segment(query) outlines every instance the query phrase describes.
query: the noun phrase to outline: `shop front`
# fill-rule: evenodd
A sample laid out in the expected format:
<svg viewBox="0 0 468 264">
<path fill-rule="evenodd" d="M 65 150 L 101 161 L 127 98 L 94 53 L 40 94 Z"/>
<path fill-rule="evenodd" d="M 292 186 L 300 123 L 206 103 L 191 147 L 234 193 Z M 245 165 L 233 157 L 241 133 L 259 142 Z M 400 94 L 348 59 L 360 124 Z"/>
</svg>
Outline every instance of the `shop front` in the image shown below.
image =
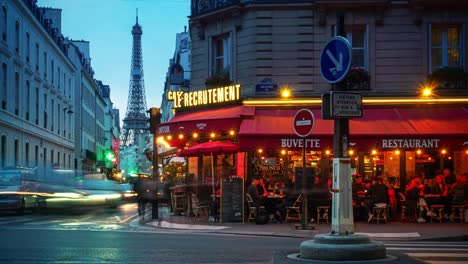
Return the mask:
<svg viewBox="0 0 468 264">
<path fill-rule="evenodd" d="M 206 109 L 180 107 L 173 119 L 160 125 L 158 129 L 158 138 L 166 143 L 183 151 L 188 150 L 206 142 L 230 143 L 237 146 L 237 153 L 224 153 L 219 151 L 196 155 L 186 155 L 187 167 L 186 184 L 190 185 L 200 200 L 211 200 L 216 197 L 222 199 L 223 193 L 222 186 L 223 180 L 235 176 L 240 177 L 244 185 L 241 196 L 252 178 L 265 178 L 268 184 L 269 191 L 275 191 L 282 183 L 291 184 L 296 192 L 301 191 L 302 163 L 302 148 L 306 146 L 306 166 L 307 188 L 312 188 L 317 185 L 328 186 L 332 169 L 334 120 L 322 120 L 320 100 L 310 100 L 310 103 L 290 101 L 284 104 L 264 105 L 260 99 L 258 104 L 238 101 L 235 105 L 229 104 L 211 105 Z M 456 174 L 468 174 L 468 111 L 462 103 L 440 103 L 428 102 L 417 104 L 408 104 L 404 100 L 388 103 L 384 100 L 368 99 L 364 103 L 363 118 L 350 119 L 350 130 L 348 154 L 352 161 L 352 173 L 359 173 L 368 181 L 378 175 L 384 176 L 395 189 L 402 189 L 414 175 L 420 175 L 428 179 L 433 178 L 439 169 L 449 168 Z M 296 112 L 304 107 L 312 111 L 315 117 L 314 127 L 310 136 L 303 140 L 293 132 L 293 119 Z M 204 97 L 201 92 L 198 97 Z"/>
</svg>

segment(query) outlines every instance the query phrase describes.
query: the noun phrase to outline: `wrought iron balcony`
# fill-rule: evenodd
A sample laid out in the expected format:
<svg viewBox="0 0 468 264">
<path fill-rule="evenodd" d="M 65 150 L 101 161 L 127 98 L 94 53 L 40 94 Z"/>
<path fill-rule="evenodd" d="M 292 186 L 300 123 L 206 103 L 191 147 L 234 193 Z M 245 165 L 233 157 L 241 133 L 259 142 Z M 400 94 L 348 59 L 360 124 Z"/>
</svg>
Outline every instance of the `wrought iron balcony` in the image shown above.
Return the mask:
<svg viewBox="0 0 468 264">
<path fill-rule="evenodd" d="M 203 14 L 218 10 L 228 7 L 232 6 L 239 5 L 241 1 L 239 0 L 193 0 L 192 2 L 191 11 L 191 15 L 194 16 L 202 15 Z"/>
</svg>

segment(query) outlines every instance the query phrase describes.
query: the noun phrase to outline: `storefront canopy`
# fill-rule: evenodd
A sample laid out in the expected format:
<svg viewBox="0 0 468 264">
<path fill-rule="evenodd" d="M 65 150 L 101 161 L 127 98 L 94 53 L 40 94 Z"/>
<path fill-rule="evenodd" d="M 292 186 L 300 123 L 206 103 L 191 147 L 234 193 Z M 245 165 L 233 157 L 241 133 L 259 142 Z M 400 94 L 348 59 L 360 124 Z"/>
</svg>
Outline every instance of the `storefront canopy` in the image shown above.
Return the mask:
<svg viewBox="0 0 468 264">
<path fill-rule="evenodd" d="M 350 119 L 350 138 L 351 146 L 385 148 L 418 148 L 447 146 L 461 149 L 468 140 L 468 110 L 463 107 L 431 107 L 426 106 L 415 108 L 374 108 L 364 109 L 363 118 Z M 256 148 L 279 148 L 298 149 L 302 148 L 302 144 L 293 129 L 293 118 L 298 109 L 279 110 L 275 109 L 256 109 L 254 119 L 244 119 L 239 129 L 239 149 L 244 150 L 252 150 Z M 333 144 L 333 120 L 323 120 L 320 109 L 309 109 L 315 114 L 315 121 L 312 133 L 307 139 L 306 146 L 310 149 L 316 149 L 331 148 Z M 407 142 L 403 139 L 413 139 Z"/>
<path fill-rule="evenodd" d="M 210 155 L 223 154 L 230 154 L 238 152 L 238 145 L 233 144 L 229 141 L 223 142 L 217 141 L 211 142 L 205 142 L 200 144 L 194 145 L 186 149 L 181 149 L 179 156 L 183 157 L 190 156 Z"/>
<path fill-rule="evenodd" d="M 241 121 L 243 117 L 253 116 L 255 108 L 251 106 L 232 106 L 234 107 L 229 107 L 214 109 L 210 109 L 199 111 L 183 112 L 179 112 L 169 121 L 158 126 L 158 135 L 171 134 L 175 135 L 180 133 L 184 134 L 197 133 L 226 132 L 230 130 L 238 131 Z"/>
</svg>

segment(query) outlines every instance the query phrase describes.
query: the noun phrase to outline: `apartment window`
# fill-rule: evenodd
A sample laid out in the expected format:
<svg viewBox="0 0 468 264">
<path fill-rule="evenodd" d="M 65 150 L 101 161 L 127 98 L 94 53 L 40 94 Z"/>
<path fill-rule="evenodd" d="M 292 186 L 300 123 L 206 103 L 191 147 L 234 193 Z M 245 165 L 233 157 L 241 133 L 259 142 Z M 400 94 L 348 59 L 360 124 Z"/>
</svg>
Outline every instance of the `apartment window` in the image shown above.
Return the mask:
<svg viewBox="0 0 468 264">
<path fill-rule="evenodd" d="M 54 100 L 52 98 L 51 103 L 51 130 L 53 133 L 54 129 L 54 125 L 55 115 Z"/>
<path fill-rule="evenodd" d="M 51 63 L 51 81 L 53 85 L 54 82 L 54 75 L 55 77 L 54 72 L 54 60 L 52 60 Z"/>
<path fill-rule="evenodd" d="M 61 85 L 60 87 L 61 81 L 61 70 L 59 66 L 58 69 L 58 83 L 57 81 L 58 88 L 59 92 L 61 87 Z"/>
<path fill-rule="evenodd" d="M 19 52 L 20 36 L 20 28 L 19 21 L 16 21 L 15 24 L 15 50 L 18 54 Z"/>
<path fill-rule="evenodd" d="M 2 89 L 0 94 L 1 98 L 1 108 L 5 110 L 7 106 L 7 67 L 6 63 L 2 63 L 2 77 L 1 75 L 2 81 Z"/>
<path fill-rule="evenodd" d="M 60 152 L 57 152 L 57 166 L 61 167 L 60 166 Z"/>
<path fill-rule="evenodd" d="M 54 165 L 54 150 L 52 150 L 54 149 L 50 150 L 50 155 L 51 167 L 55 166 Z"/>
<path fill-rule="evenodd" d="M 28 79 L 26 82 L 26 120 L 30 121 L 30 113 L 31 97 L 30 82 Z"/>
<path fill-rule="evenodd" d="M 39 71 L 39 45 L 37 42 L 35 45 L 36 52 L 34 53 L 36 53 L 35 58 L 36 56 L 36 71 Z"/>
<path fill-rule="evenodd" d="M 44 156 L 43 154 L 44 157 L 43 160 L 43 164 L 45 168 L 47 165 L 47 148 L 44 148 L 43 152 Z"/>
<path fill-rule="evenodd" d="M 20 89 L 20 82 L 19 73 L 17 72 L 15 72 L 15 88 L 14 97 L 15 95 L 14 102 L 14 111 L 15 115 L 18 115 L 19 113 L 19 101 L 20 95 L 19 97 Z"/>
<path fill-rule="evenodd" d="M 30 48 L 30 33 L 28 33 L 30 32 L 26 33 L 26 61 L 29 62 L 30 62 L 30 51 L 31 53 Z"/>
<path fill-rule="evenodd" d="M 33 164 L 37 167 L 38 166 L 39 158 L 39 146 L 36 145 L 35 148 L 35 164 Z"/>
<path fill-rule="evenodd" d="M 60 110 L 61 105 L 59 104 L 58 103 L 57 110 L 57 116 L 58 114 L 57 120 L 57 124 L 58 128 L 57 132 L 60 136 L 61 124 L 61 108 Z"/>
<path fill-rule="evenodd" d="M 19 165 L 19 140 L 16 139 L 14 142 L 14 164 L 15 166 Z"/>
<path fill-rule="evenodd" d="M 431 49 L 430 54 L 431 66 L 432 70 L 441 68 L 446 67 L 459 67 L 463 65 L 463 61 L 462 38 L 463 40 L 461 27 L 458 25 L 431 25 L 430 31 L 431 43 Z"/>
<path fill-rule="evenodd" d="M 38 125 L 39 125 L 39 89 L 40 88 L 36 87 L 35 100 L 35 124 Z"/>
<path fill-rule="evenodd" d="M 368 69 L 368 33 L 367 26 L 363 25 L 353 25 L 345 28 L 346 37 L 352 47 L 352 56 L 351 67 L 359 68 Z M 332 35 L 335 36 L 337 35 L 335 24 L 332 28 Z"/>
<path fill-rule="evenodd" d="M 47 96 L 48 95 L 44 94 L 44 113 L 43 122 L 43 126 L 46 130 L 47 126 Z"/>
<path fill-rule="evenodd" d="M 44 78 L 47 78 L 47 54 L 45 51 L 43 54 L 43 59 L 44 59 L 43 63 L 44 71 Z"/>
<path fill-rule="evenodd" d="M 66 155 L 67 154 L 63 153 L 63 166 L 65 169 L 66 165 Z"/>
<path fill-rule="evenodd" d="M 1 138 L 1 144 L 0 157 L 1 167 L 3 168 L 5 167 L 6 155 L 6 137 L 4 134 Z"/>
<path fill-rule="evenodd" d="M 230 34 L 222 34 L 224 35 L 217 36 L 212 38 L 211 53 L 211 74 L 214 75 L 222 72 L 226 70 L 229 71 L 229 75 L 231 72 L 231 39 Z"/>
<path fill-rule="evenodd" d="M 30 158 L 29 160 L 30 152 L 29 154 L 30 150 L 30 145 L 28 141 L 25 145 L 25 161 L 26 165 L 25 163 L 26 166 L 30 166 Z"/>
<path fill-rule="evenodd" d="M 5 41 L 7 40 L 7 10 L 5 6 L 2 6 L 2 40 Z"/>
</svg>

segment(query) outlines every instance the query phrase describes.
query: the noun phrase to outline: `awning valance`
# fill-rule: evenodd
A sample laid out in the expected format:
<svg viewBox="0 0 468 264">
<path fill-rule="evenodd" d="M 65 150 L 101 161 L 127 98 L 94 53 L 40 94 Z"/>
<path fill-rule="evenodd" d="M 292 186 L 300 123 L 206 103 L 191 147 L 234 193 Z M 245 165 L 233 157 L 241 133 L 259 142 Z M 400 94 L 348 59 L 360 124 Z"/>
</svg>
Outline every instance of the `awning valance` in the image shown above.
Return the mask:
<svg viewBox="0 0 468 264">
<path fill-rule="evenodd" d="M 255 108 L 251 106 L 235 106 L 233 107 L 229 107 L 190 112 L 182 112 L 178 113 L 169 121 L 158 126 L 158 134 L 171 134 L 175 135 L 180 133 L 187 134 L 196 132 L 199 133 L 206 133 L 226 131 L 233 130 L 238 132 L 242 117 L 253 116 Z"/>
<path fill-rule="evenodd" d="M 444 146 L 461 149 L 464 143 L 468 144 L 468 110 L 464 107 L 431 107 L 403 108 L 374 108 L 364 109 L 363 118 L 350 119 L 350 140 L 351 146 L 362 147 L 389 148 L 405 148 L 409 149 L 420 148 L 438 148 Z M 239 144 L 240 150 L 252 150 L 259 147 L 276 149 L 280 148 L 297 149 L 302 148 L 302 143 L 295 134 L 293 128 L 293 118 L 298 109 L 256 109 L 254 118 L 243 120 L 239 131 Z M 309 109 L 315 114 L 315 122 L 312 134 L 306 139 L 306 148 L 311 149 L 333 148 L 333 120 L 322 120 L 321 109 Z"/>
</svg>

